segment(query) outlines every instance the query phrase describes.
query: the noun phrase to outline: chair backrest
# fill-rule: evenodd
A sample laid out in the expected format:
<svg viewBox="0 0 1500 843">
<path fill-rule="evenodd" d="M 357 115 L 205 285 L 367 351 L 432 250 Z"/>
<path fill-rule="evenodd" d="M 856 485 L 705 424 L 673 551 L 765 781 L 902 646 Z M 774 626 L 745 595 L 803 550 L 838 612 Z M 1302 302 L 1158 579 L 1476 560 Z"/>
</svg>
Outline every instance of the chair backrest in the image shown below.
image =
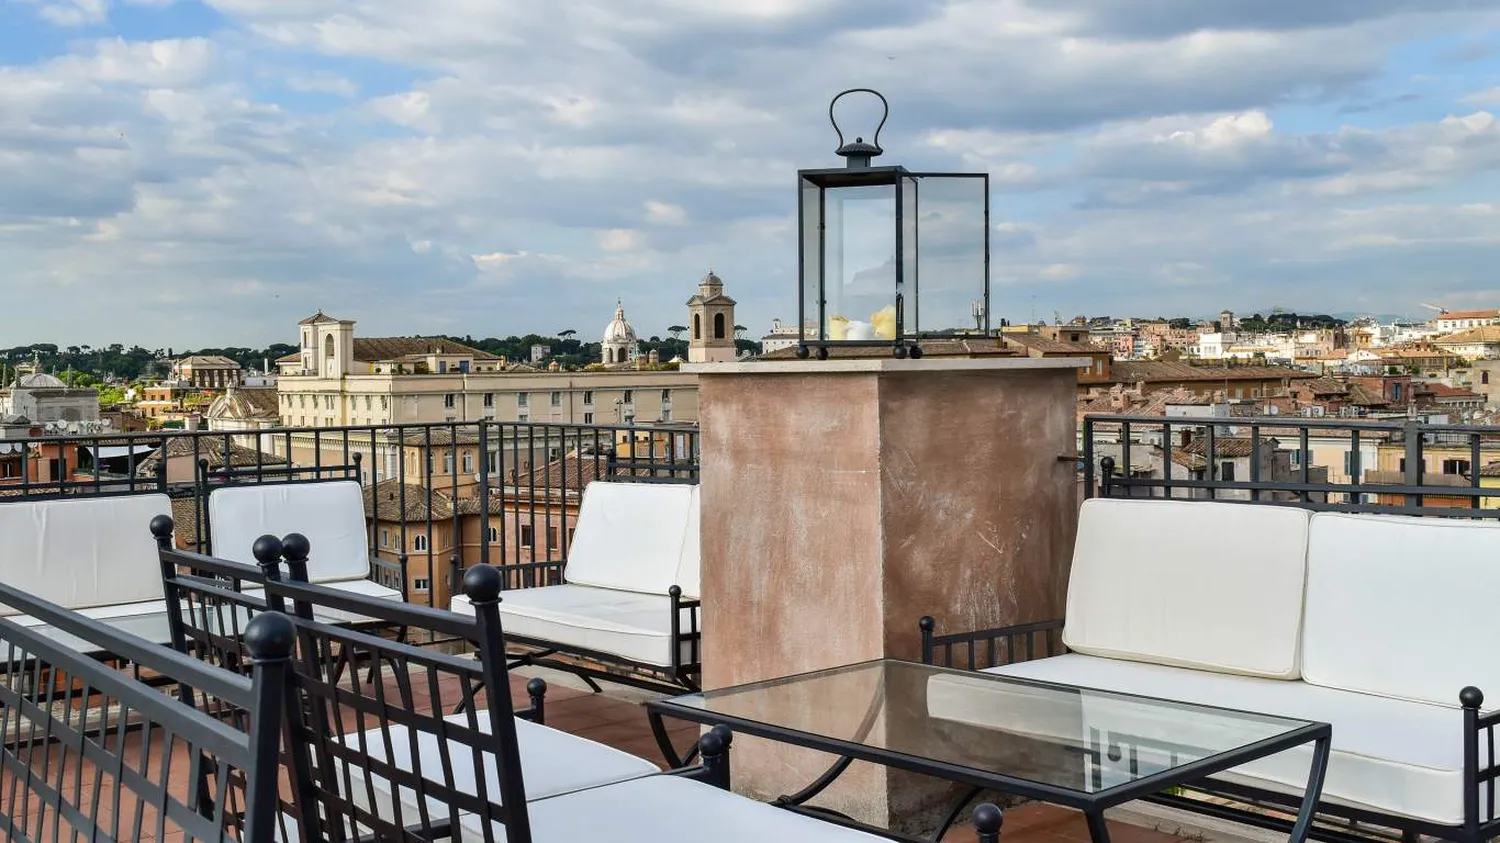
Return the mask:
<svg viewBox="0 0 1500 843">
<path fill-rule="evenodd" d="M 0 503 L 0 582 L 52 603 L 74 610 L 162 599 L 157 566 L 156 545 L 146 527 L 154 517 L 171 513 L 171 500 L 161 493 Z M 0 606 L 0 616 L 19 614 L 14 606 Z"/>
<path fill-rule="evenodd" d="M 1269 678 L 1296 679 L 1301 675 L 1300 646 L 1309 512 L 1293 507 L 1216 502 L 1095 498 L 1082 505 L 1069 582 L 1063 639 L 1069 648 L 1084 654 Z"/>
<path fill-rule="evenodd" d="M 296 532 L 308 537 L 317 553 L 310 561 L 310 579 L 314 584 L 368 578 L 370 566 L 362 489 L 357 481 L 277 483 L 260 485 L 227 486 L 212 489 L 208 497 L 208 516 L 212 553 L 217 558 L 255 565 L 252 547 L 258 537 L 269 534 L 278 536 Z"/>
<path fill-rule="evenodd" d="M 169 604 L 179 600 L 181 633 L 173 642 L 229 671 L 244 672 L 249 662 L 234 631 L 272 607 L 288 607 L 296 614 L 297 644 L 293 682 L 305 704 L 305 716 L 292 722 L 292 745 L 309 748 L 303 753 L 284 752 L 282 763 L 306 805 L 318 805 L 322 820 L 309 821 L 305 808 L 297 816 L 316 833 L 311 839 L 350 839 L 373 834 L 383 839 L 426 840 L 453 837 L 466 816 L 472 826 L 462 839 L 474 836 L 472 815 L 489 816 L 502 828 L 486 824 L 486 839 L 528 843 L 530 838 L 497 604 L 499 571 L 483 565 L 465 575 L 466 590 L 477 610 L 470 616 L 365 596 L 292 579 L 291 572 L 163 550 Z M 481 659 L 454 655 L 311 620 L 318 607 L 338 609 L 407 628 L 410 637 L 466 641 L 478 648 Z M 262 563 L 282 556 L 294 570 L 309 556 L 306 538 L 288 536 L 285 542 L 272 539 L 255 544 Z M 262 572 L 263 598 L 236 592 L 225 581 L 253 579 Z M 392 755 L 392 746 L 429 748 Z M 200 708 L 220 702 L 199 694 Z M 493 774 L 475 776 L 476 763 Z"/>
<path fill-rule="evenodd" d="M 691 571 L 692 589 L 677 580 L 683 576 L 684 548 L 691 522 L 695 520 L 696 485 L 663 483 L 623 483 L 594 481 L 585 488 L 574 535 L 570 545 L 564 576 L 571 583 L 642 593 L 666 595 L 672 584 L 682 586 L 684 593 L 694 597 L 698 591 L 696 571 Z"/>
<path fill-rule="evenodd" d="M 1310 684 L 1458 707 L 1460 690 L 1471 685 L 1486 691 L 1500 688 L 1500 663 L 1494 656 L 1494 642 L 1500 638 L 1500 523 L 1414 516 L 1320 513 L 1313 515 L 1310 536 L 1303 652 L 1303 677 Z"/>
<path fill-rule="evenodd" d="M 0 620 L 0 792 L 0 837 L 11 840 L 144 839 L 262 843 L 298 840 L 297 831 L 283 816 L 276 759 L 289 684 L 289 658 L 295 633 L 290 619 L 277 615 L 261 616 L 245 633 L 255 663 L 252 679 L 208 668 L 192 658 L 36 598 L 11 585 L 0 585 L 0 604 L 127 658 L 144 675 L 159 675 L 206 690 L 247 713 L 238 728 L 192 708 L 132 675 L 83 655 L 9 619 Z"/>
</svg>

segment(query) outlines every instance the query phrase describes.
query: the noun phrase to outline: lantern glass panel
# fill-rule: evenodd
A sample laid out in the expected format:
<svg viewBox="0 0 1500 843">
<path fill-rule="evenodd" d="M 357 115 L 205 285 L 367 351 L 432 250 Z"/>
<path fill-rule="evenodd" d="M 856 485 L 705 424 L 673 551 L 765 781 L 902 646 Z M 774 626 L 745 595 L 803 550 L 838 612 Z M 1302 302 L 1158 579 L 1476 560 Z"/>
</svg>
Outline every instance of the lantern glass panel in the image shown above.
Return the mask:
<svg viewBox="0 0 1500 843">
<path fill-rule="evenodd" d="M 827 338 L 834 341 L 894 340 L 894 306 L 896 287 L 896 189 L 895 184 L 829 187 L 825 190 L 823 208 L 825 224 L 823 244 L 824 326 Z"/>
<path fill-rule="evenodd" d="M 988 330 L 988 177 L 984 174 L 921 174 L 912 176 L 916 221 L 915 244 L 906 244 L 904 251 L 915 254 L 915 271 L 908 269 L 905 314 L 905 332 L 909 335 L 951 334 L 956 331 Z M 980 311 L 976 319 L 976 302 Z"/>
<path fill-rule="evenodd" d="M 801 286 L 801 326 L 805 332 L 807 325 L 819 325 L 816 335 L 819 339 L 825 338 L 826 321 L 823 314 L 820 275 L 822 268 L 820 242 L 822 227 L 822 192 L 819 186 L 807 179 L 801 179 L 800 184 L 800 207 L 799 211 L 802 242 L 800 256 Z"/>
</svg>

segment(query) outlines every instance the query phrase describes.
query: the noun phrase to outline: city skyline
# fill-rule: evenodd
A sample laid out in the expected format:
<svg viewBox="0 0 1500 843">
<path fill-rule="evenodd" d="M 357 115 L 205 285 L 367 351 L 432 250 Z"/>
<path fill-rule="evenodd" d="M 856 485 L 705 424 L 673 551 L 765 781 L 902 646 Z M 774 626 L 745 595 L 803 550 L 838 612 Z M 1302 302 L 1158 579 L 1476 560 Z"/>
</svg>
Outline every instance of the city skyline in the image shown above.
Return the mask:
<svg viewBox="0 0 1500 843">
<path fill-rule="evenodd" d="M 1495 169 L 1500 160 L 1500 67 L 1493 44 L 1500 2 L 1390 0 L 1216 3 L 1164 0 L 1122 8 L 1104 0 L 945 2 L 578 0 L 563 8 L 448 0 L 420 14 L 398 1 L 281 3 L 246 0 L 0 0 L 0 157 L 11 177 L 0 182 L 0 289 L 27 308 L 0 345 L 93 340 L 186 347 L 258 346 L 288 340 L 286 326 L 320 307 L 358 321 L 366 334 L 504 336 L 553 327 L 595 336 L 620 297 L 641 335 L 663 334 L 710 265 L 723 277 L 751 337 L 795 316 L 794 170 L 838 164 L 824 110 L 831 94 L 856 84 L 880 88 L 893 102 L 881 163 L 990 172 L 995 315 L 1015 321 L 1081 313 L 1208 315 L 1221 309 L 1421 315 L 1420 301 L 1461 309 L 1498 304 Z"/>
</svg>

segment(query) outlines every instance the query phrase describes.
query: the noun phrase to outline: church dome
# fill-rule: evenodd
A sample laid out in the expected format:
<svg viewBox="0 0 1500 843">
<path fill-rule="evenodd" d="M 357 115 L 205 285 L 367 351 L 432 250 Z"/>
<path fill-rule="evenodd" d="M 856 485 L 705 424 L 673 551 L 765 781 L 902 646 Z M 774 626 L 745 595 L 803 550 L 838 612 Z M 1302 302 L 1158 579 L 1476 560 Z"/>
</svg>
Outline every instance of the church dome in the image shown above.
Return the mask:
<svg viewBox="0 0 1500 843">
<path fill-rule="evenodd" d="M 23 376 L 18 381 L 16 385 L 20 388 L 46 389 L 66 387 L 64 382 L 52 375 L 44 373 L 36 373 Z"/>
<path fill-rule="evenodd" d="M 616 343 L 635 343 L 636 335 L 632 327 L 626 319 L 622 304 L 617 302 L 617 308 L 613 319 L 606 328 L 603 335 L 603 343 L 607 344 Z"/>
</svg>

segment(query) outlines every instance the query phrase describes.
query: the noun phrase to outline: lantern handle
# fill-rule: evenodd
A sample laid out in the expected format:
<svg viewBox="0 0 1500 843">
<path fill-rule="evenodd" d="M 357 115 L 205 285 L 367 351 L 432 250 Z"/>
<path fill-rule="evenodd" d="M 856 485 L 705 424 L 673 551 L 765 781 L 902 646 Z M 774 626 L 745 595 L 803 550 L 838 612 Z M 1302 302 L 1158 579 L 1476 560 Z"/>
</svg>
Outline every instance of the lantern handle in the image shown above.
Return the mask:
<svg viewBox="0 0 1500 843">
<path fill-rule="evenodd" d="M 866 151 L 866 154 L 875 155 L 883 154 L 883 150 L 879 144 L 879 135 L 889 116 L 889 105 L 887 99 L 878 91 L 868 88 L 851 88 L 838 93 L 829 103 L 829 116 L 830 122 L 838 136 L 841 151 L 852 145 L 846 143 L 844 136 L 834 116 L 834 109 L 837 102 L 846 95 L 854 93 L 868 93 L 879 99 L 883 108 L 883 114 L 869 145 L 874 149 Z M 856 143 L 863 144 L 862 139 L 857 139 Z"/>
</svg>

